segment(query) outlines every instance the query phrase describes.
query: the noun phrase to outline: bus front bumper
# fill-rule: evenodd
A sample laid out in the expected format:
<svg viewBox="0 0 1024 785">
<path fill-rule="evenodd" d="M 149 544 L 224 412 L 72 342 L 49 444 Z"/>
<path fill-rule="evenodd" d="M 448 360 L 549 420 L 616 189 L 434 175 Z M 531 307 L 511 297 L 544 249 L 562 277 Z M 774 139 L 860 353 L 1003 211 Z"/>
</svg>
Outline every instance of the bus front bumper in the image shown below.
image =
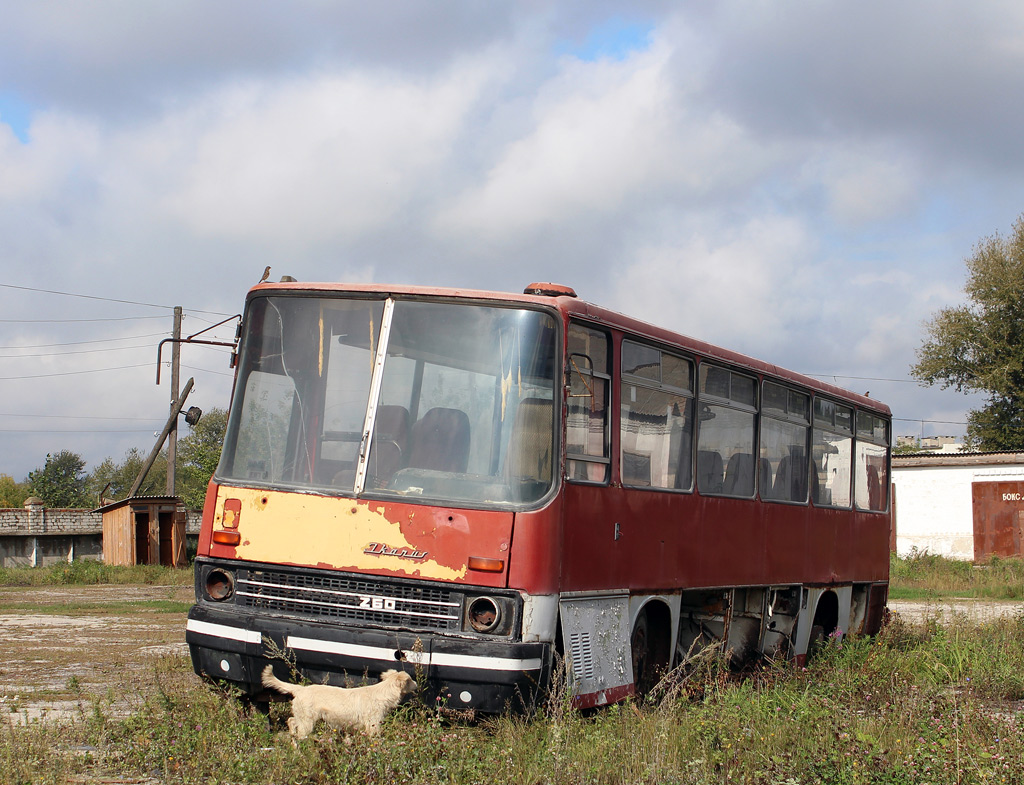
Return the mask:
<svg viewBox="0 0 1024 785">
<path fill-rule="evenodd" d="M 266 664 L 292 662 L 310 682 L 357 687 L 366 678 L 373 682 L 386 669 L 404 670 L 425 684 L 423 700 L 449 709 L 496 713 L 531 709 L 550 672 L 550 645 L 451 637 L 434 634 L 332 626 L 305 621 L 226 611 L 198 603 L 189 611 L 186 634 L 195 673 L 235 683 L 246 695 L 259 699 L 267 696 L 260 679 Z"/>
</svg>

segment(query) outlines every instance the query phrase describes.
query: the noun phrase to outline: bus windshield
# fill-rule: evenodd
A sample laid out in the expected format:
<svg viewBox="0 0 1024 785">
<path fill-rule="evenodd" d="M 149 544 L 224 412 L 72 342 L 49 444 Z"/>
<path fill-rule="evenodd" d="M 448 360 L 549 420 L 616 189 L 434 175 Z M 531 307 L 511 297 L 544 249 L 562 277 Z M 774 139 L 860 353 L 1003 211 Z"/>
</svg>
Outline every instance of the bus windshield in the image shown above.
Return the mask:
<svg viewBox="0 0 1024 785">
<path fill-rule="evenodd" d="M 555 463 L 556 320 L 547 313 L 527 309 L 432 301 L 295 296 L 265 296 L 252 299 L 247 316 L 238 377 L 222 458 L 217 473 L 218 481 L 337 494 L 429 499 L 475 506 L 536 504 L 552 487 Z"/>
</svg>

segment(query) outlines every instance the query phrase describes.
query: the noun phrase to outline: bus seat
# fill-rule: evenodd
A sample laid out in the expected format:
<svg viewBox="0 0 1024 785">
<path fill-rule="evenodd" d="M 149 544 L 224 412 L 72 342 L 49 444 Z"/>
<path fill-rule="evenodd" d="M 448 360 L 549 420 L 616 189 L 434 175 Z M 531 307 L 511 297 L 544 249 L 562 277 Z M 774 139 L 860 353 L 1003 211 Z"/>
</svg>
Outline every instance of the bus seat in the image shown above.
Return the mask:
<svg viewBox="0 0 1024 785">
<path fill-rule="evenodd" d="M 753 494 L 754 485 L 753 462 L 753 455 L 746 453 L 735 453 L 730 458 L 726 467 L 723 493 L 730 495 L 743 496 L 749 496 Z"/>
<path fill-rule="evenodd" d="M 876 511 L 884 509 L 882 502 L 883 496 L 881 477 L 877 467 L 868 464 L 866 473 L 867 477 L 868 509 Z"/>
<path fill-rule="evenodd" d="M 528 398 L 521 401 L 516 411 L 505 459 L 504 473 L 517 500 L 522 501 L 532 500 L 539 493 L 544 493 L 551 484 L 552 474 L 553 430 L 553 401 L 540 398 Z"/>
<path fill-rule="evenodd" d="M 464 473 L 468 466 L 470 439 L 470 425 L 468 415 L 459 409 L 436 407 L 431 409 L 412 426 L 409 437 L 409 450 L 405 465 L 411 468 L 419 468 L 439 471 Z"/>
<path fill-rule="evenodd" d="M 784 456 L 780 461 L 775 480 L 771 498 L 780 500 L 806 502 L 807 484 L 807 465 L 803 455 L 799 454 Z"/>
<path fill-rule="evenodd" d="M 717 451 L 699 450 L 697 460 L 697 486 L 699 491 L 706 493 L 721 493 L 723 485 L 723 463 L 721 455 Z"/>
<path fill-rule="evenodd" d="M 768 458 L 759 458 L 759 475 L 758 480 L 759 484 L 759 488 L 762 498 L 773 498 L 772 493 L 773 487 L 772 483 L 773 477 L 771 462 Z"/>
<path fill-rule="evenodd" d="M 692 435 L 688 426 L 684 426 L 678 447 L 678 462 L 673 487 L 680 489 L 691 489 L 693 480 L 693 452 Z"/>
<path fill-rule="evenodd" d="M 792 461 L 790 456 L 784 456 L 779 462 L 776 472 L 771 495 L 771 499 L 782 500 L 790 500 L 792 491 L 791 466 Z"/>
<path fill-rule="evenodd" d="M 553 405 L 551 401 L 539 398 L 528 398 L 520 402 L 516 412 L 511 433 L 505 465 L 506 477 L 535 480 L 550 481 L 552 461 L 553 427 Z"/>
<path fill-rule="evenodd" d="M 408 447 L 410 414 L 404 406 L 394 405 L 380 405 L 377 411 L 375 420 L 373 441 L 368 469 L 369 481 L 375 487 L 384 487 L 395 471 L 401 466 Z"/>
</svg>

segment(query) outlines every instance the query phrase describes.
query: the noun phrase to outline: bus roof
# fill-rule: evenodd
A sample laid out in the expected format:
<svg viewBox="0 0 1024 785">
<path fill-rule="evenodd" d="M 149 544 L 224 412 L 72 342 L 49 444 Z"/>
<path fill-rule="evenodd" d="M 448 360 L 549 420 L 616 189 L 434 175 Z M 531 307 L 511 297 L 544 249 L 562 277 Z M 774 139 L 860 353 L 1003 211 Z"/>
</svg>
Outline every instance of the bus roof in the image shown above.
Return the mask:
<svg viewBox="0 0 1024 785">
<path fill-rule="evenodd" d="M 552 307 L 566 314 L 695 353 L 702 357 L 744 368 L 845 400 L 858 406 L 891 417 L 891 409 L 885 404 L 872 398 L 785 368 L 675 332 L 579 299 L 570 288 L 556 284 L 529 284 L 527 291 L 550 291 L 552 294 L 529 294 L 466 289 L 403 285 L 314 282 L 285 281 L 260 283 L 250 290 L 249 296 L 274 293 L 347 293 L 448 298 L 525 304 Z"/>
</svg>

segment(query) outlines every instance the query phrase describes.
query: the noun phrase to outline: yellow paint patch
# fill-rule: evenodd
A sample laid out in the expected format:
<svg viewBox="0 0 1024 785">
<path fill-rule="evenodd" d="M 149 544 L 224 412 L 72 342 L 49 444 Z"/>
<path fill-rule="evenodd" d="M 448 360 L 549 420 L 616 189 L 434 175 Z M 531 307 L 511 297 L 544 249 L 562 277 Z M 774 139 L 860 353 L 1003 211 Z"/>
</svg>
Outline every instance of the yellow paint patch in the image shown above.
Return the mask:
<svg viewBox="0 0 1024 785">
<path fill-rule="evenodd" d="M 245 489 L 220 486 L 214 520 L 216 524 L 224 520 L 224 503 L 226 499 L 240 499 L 241 509 L 237 523 L 242 540 L 235 550 L 237 558 L 262 562 L 329 566 L 339 569 L 362 570 L 385 570 L 437 580 L 453 580 L 465 577 L 468 567 L 453 568 L 434 561 L 429 552 L 425 559 L 418 560 L 388 555 L 371 555 L 363 552 L 373 543 L 382 544 L 396 551 L 407 549 L 410 553 L 417 550 L 406 538 L 399 523 L 385 518 L 380 503 L 372 503 L 375 509 L 363 502 L 301 494 Z"/>
</svg>

